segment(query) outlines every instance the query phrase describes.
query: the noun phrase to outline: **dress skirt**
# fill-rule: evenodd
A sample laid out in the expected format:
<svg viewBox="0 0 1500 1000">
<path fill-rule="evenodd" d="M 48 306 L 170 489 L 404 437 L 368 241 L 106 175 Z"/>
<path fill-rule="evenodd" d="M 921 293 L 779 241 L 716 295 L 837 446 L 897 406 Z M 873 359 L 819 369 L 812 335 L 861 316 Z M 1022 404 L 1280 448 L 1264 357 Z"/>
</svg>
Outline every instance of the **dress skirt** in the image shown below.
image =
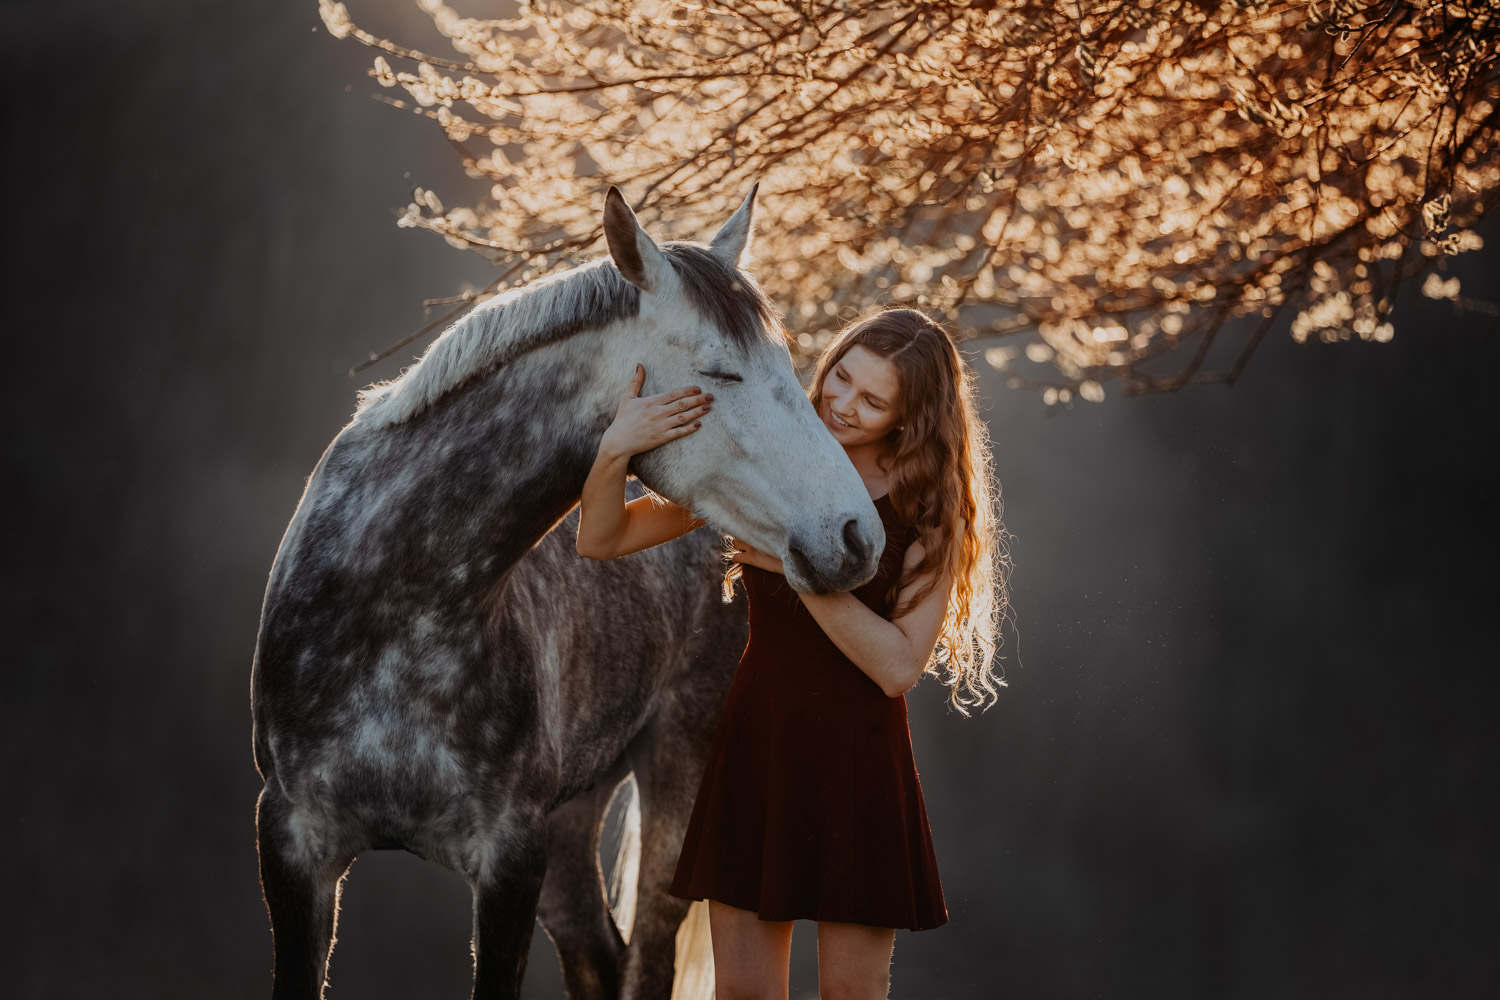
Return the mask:
<svg viewBox="0 0 1500 1000">
<path fill-rule="evenodd" d="M 781 575 L 746 566 L 743 575 L 749 597 L 750 635 L 718 724 L 671 887 L 672 894 L 689 899 L 710 899 L 755 912 L 764 920 L 814 919 L 918 930 L 943 925 L 947 914 L 911 743 L 904 696 L 890 698 L 832 643 Z M 888 537 L 876 577 L 853 593 L 884 618 L 889 613 L 884 597 L 916 532 L 897 522 L 888 496 L 875 501 Z"/>
</svg>

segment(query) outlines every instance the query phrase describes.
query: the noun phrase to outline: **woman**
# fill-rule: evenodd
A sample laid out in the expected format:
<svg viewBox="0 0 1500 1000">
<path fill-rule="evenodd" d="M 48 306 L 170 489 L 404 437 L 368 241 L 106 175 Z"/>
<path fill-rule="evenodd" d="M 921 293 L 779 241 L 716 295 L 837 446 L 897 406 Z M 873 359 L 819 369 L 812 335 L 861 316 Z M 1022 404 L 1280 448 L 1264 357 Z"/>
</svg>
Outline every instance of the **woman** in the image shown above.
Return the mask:
<svg viewBox="0 0 1500 1000">
<path fill-rule="evenodd" d="M 751 633 L 716 732 L 671 889 L 682 898 L 709 900 L 717 998 L 786 997 L 792 919 L 817 920 L 820 996 L 884 998 L 895 930 L 937 927 L 948 919 L 910 744 L 904 693 L 926 672 L 942 670 L 957 709 L 990 703 L 1003 681 L 993 675 L 994 629 L 1005 598 L 984 425 L 976 418 L 970 376 L 945 330 L 917 311 L 898 309 L 879 313 L 847 329 L 828 347 L 817 365 L 810 400 L 861 476 L 885 525 L 887 545 L 875 578 L 853 592 L 818 595 L 792 592 L 775 557 L 733 539 L 731 575 L 742 570 L 749 598 Z M 629 456 L 693 432 L 712 409 L 712 396 L 690 387 L 642 399 L 640 367 L 584 486 L 577 545 L 584 556 L 609 559 L 666 541 L 703 524 L 680 506 L 651 497 L 622 502 Z"/>
</svg>

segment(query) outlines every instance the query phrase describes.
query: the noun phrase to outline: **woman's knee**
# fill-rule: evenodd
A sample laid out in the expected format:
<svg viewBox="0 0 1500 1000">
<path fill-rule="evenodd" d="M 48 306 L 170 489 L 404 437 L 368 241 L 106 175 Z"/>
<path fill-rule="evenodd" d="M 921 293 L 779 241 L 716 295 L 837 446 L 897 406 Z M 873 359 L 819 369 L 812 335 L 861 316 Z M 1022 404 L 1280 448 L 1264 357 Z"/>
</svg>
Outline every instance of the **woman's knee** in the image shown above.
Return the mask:
<svg viewBox="0 0 1500 1000">
<path fill-rule="evenodd" d="M 788 1000 L 788 982 L 785 967 L 779 967 L 773 956 L 767 955 L 769 960 L 763 964 L 741 961 L 730 964 L 715 964 L 715 1000 Z"/>
<path fill-rule="evenodd" d="M 819 976 L 819 1000 L 886 1000 L 889 992 L 889 975 L 875 975 L 867 972 L 851 974 L 844 972 L 830 976 L 826 974 Z"/>
<path fill-rule="evenodd" d="M 787 988 L 768 983 L 757 984 L 741 982 L 730 984 L 716 978 L 714 996 L 716 1000 L 787 1000 Z"/>
</svg>

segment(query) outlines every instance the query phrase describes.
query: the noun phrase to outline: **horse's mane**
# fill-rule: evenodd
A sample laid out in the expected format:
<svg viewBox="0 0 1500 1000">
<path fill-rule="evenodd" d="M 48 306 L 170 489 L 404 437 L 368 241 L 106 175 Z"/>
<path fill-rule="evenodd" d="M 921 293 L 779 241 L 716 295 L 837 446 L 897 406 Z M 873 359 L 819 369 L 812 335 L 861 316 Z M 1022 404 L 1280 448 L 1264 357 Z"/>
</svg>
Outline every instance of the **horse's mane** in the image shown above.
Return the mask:
<svg viewBox="0 0 1500 1000">
<path fill-rule="evenodd" d="M 541 345 L 589 328 L 598 328 L 639 314 L 639 290 L 622 277 L 607 257 L 504 293 L 476 306 L 436 338 L 422 357 L 395 379 L 370 386 L 360 392 L 354 419 L 377 426 L 389 426 L 408 420 L 469 379 L 499 367 Z"/>
<path fill-rule="evenodd" d="M 396 378 L 360 391 L 354 420 L 377 427 L 395 425 L 410 419 L 468 380 L 495 369 L 544 344 L 637 316 L 640 305 L 639 289 L 627 282 L 607 256 L 510 291 L 480 304 L 444 331 L 420 359 Z M 775 309 L 753 280 L 697 243 L 672 242 L 660 244 L 695 309 L 741 346 L 747 346 L 756 338 L 764 337 L 766 328 L 777 328 Z"/>
</svg>

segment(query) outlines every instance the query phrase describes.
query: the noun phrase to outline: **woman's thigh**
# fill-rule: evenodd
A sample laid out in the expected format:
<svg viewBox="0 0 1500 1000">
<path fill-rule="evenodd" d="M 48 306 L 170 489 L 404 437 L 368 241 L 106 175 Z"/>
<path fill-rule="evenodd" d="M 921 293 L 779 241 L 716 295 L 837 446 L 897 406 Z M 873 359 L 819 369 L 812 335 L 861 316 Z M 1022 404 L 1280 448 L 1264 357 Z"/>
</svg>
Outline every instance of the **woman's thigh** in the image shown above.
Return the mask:
<svg viewBox="0 0 1500 1000">
<path fill-rule="evenodd" d="M 786 1000 L 788 993 L 788 967 L 793 924 L 789 922 L 763 921 L 754 912 L 736 908 L 716 901 L 710 901 L 709 913 L 715 968 L 715 1000 Z"/>
<path fill-rule="evenodd" d="M 821 1000 L 883 1000 L 888 996 L 895 930 L 859 924 L 820 921 L 818 927 L 819 993 Z"/>
</svg>

